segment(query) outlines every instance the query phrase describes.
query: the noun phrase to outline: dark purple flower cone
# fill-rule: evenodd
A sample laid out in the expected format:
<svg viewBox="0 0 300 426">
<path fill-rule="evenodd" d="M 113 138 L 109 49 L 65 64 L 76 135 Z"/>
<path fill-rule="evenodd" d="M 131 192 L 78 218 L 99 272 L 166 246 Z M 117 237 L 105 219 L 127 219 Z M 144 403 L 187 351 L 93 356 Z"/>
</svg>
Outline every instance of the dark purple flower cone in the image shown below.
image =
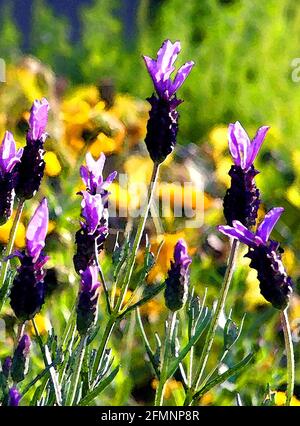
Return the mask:
<svg viewBox="0 0 300 426">
<path fill-rule="evenodd" d="M 95 323 L 97 315 L 97 305 L 98 301 L 97 288 L 86 292 L 82 291 L 80 292 L 78 301 L 77 310 L 77 329 L 80 335 L 85 335 L 94 323 Z"/>
<path fill-rule="evenodd" d="M 28 371 L 29 355 L 31 343 L 29 336 L 25 333 L 20 340 L 15 350 L 12 362 L 11 372 L 11 376 L 14 383 L 18 383 L 23 381 Z"/>
<path fill-rule="evenodd" d="M 36 141 L 31 141 L 27 140 L 27 145 L 25 146 L 21 160 L 21 163 L 16 166 L 17 176 L 17 183 L 15 191 L 19 199 L 24 199 L 26 200 L 32 198 L 38 190 L 40 186 L 43 177 L 45 166 L 45 162 L 43 158 L 45 153 L 43 146 L 45 140 L 41 139 Z"/>
<path fill-rule="evenodd" d="M 6 357 L 2 365 L 2 373 L 4 374 L 5 378 L 8 378 L 12 365 L 12 359 L 9 355 L 8 357 Z"/>
<path fill-rule="evenodd" d="M 280 248 L 279 243 L 271 240 L 268 246 L 262 245 L 254 248 L 250 248 L 246 256 L 251 259 L 250 266 L 257 270 L 257 274 L 260 285 L 260 290 L 263 297 L 277 309 L 282 310 L 286 308 L 289 302 L 289 299 L 293 290 L 293 284 L 291 279 L 287 274 L 282 263 L 281 256 L 283 250 Z"/>
<path fill-rule="evenodd" d="M 18 391 L 16 387 L 12 387 L 9 391 L 8 398 L 8 406 L 18 406 L 22 396 L 21 395 L 19 391 Z"/>
<path fill-rule="evenodd" d="M 239 221 L 248 228 L 256 224 L 257 213 L 260 203 L 260 193 L 256 186 L 254 179 L 258 172 L 253 165 L 246 171 L 239 166 L 233 165 L 228 173 L 231 177 L 231 186 L 227 191 L 225 195 L 223 204 L 224 210 L 224 215 L 228 225 L 232 227 L 232 223 L 235 219 Z"/>
<path fill-rule="evenodd" d="M 178 129 L 178 122 L 179 114 L 175 108 L 182 102 L 175 97 L 170 100 L 167 100 L 157 97 L 153 94 L 148 100 L 152 107 L 149 113 L 149 119 L 147 125 L 147 133 L 145 141 L 150 157 L 154 162 L 159 163 L 163 162 L 166 158 L 173 150 L 175 146 Z"/>
<path fill-rule="evenodd" d="M 37 262 L 33 263 L 33 258 L 24 254 L 21 259 L 21 265 L 18 269 L 18 272 L 13 282 L 10 295 L 10 304 L 17 318 L 22 322 L 32 319 L 41 309 L 44 302 L 45 291 L 45 287 L 43 279 L 45 275 L 45 272 L 39 264 L 43 263 L 44 256 L 40 254 L 40 258 Z"/>
<path fill-rule="evenodd" d="M 100 231 L 96 230 L 92 235 L 88 233 L 87 228 L 83 227 L 76 232 L 75 237 L 75 241 L 77 248 L 76 254 L 73 256 L 73 260 L 75 271 L 79 274 L 83 271 L 85 271 L 88 267 L 96 264 L 95 253 L 95 241 L 97 241 L 97 252 L 99 253 L 103 250 L 105 241 L 108 235 L 108 232 L 102 232 L 104 231 L 100 228 L 107 225 L 107 220 L 102 217 L 101 222 L 99 227 Z"/>
<path fill-rule="evenodd" d="M 188 293 L 189 275 L 184 267 L 171 261 L 171 267 L 168 272 L 168 276 L 166 280 L 166 287 L 164 295 L 165 299 L 165 303 L 168 309 L 172 311 L 176 311 L 180 309 L 185 305 L 187 298 Z"/>
<path fill-rule="evenodd" d="M 12 213 L 13 205 L 15 194 L 14 188 L 15 182 L 15 173 L 7 173 L 3 176 L 0 175 L 0 226 L 6 223 L 9 218 L 10 218 Z"/>
</svg>

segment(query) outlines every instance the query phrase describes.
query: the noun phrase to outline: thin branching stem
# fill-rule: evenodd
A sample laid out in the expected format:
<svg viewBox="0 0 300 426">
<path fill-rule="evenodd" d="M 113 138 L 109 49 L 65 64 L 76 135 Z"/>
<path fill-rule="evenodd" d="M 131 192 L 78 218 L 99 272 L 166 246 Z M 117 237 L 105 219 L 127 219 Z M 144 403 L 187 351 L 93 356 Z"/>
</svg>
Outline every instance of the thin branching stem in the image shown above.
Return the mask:
<svg viewBox="0 0 300 426">
<path fill-rule="evenodd" d="M 193 395 L 198 389 L 207 363 L 214 339 L 218 324 L 220 316 L 224 308 L 226 299 L 231 282 L 235 266 L 239 243 L 237 239 L 233 239 L 232 243 L 227 267 L 219 297 L 216 308 L 209 327 L 204 344 L 199 362 L 199 367 L 192 384 L 192 387 L 188 390 L 185 402 L 185 405 L 189 405 L 192 401 Z"/>
<path fill-rule="evenodd" d="M 61 390 L 59 385 L 57 373 L 54 367 L 49 367 L 49 366 L 54 363 L 52 362 L 50 353 L 47 345 L 43 343 L 42 339 L 40 335 L 36 324 L 34 319 L 32 319 L 32 324 L 34 329 L 35 335 L 41 350 L 45 366 L 45 368 L 49 368 L 51 380 L 53 388 L 55 395 L 56 402 L 58 406 L 62 406 L 62 401 Z"/>
<path fill-rule="evenodd" d="M 170 350 L 171 344 L 173 337 L 175 329 L 176 321 L 176 311 L 170 314 L 167 325 L 166 331 L 166 335 L 162 363 L 160 377 L 155 397 L 155 401 L 154 406 L 163 406 L 163 400 L 164 390 L 167 382 L 168 370 Z"/>
<path fill-rule="evenodd" d="M 16 213 L 14 217 L 13 224 L 11 229 L 9 238 L 4 255 L 2 261 L 0 275 L 0 288 L 2 291 L 4 286 L 9 265 L 9 259 L 6 259 L 12 252 L 14 245 L 18 227 L 22 214 L 24 206 L 24 200 L 19 200 L 17 208 Z M 0 313 L 4 303 L 6 299 L 9 288 L 7 288 L 5 292 L 1 295 L 0 306 Z"/>
<path fill-rule="evenodd" d="M 284 335 L 285 344 L 285 348 L 287 360 L 287 391 L 286 406 L 290 406 L 293 395 L 294 390 L 295 372 L 295 367 L 294 356 L 293 345 L 287 310 L 287 308 L 281 312 L 281 321 L 283 329 Z"/>
</svg>

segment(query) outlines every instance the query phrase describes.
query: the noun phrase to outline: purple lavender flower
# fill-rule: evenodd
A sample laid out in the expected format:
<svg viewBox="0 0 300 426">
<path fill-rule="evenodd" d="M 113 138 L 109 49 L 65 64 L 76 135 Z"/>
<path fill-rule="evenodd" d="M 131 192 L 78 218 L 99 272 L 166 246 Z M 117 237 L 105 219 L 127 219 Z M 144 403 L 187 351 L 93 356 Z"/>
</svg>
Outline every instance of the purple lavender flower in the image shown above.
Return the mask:
<svg viewBox="0 0 300 426">
<path fill-rule="evenodd" d="M 174 261 L 171 261 L 171 267 L 168 272 L 168 276 L 166 280 L 165 299 L 166 306 L 172 311 L 180 310 L 184 305 L 187 299 L 189 279 L 189 267 L 192 261 L 187 252 L 187 247 L 186 242 L 181 238 L 176 244 L 174 250 Z"/>
<path fill-rule="evenodd" d="M 12 359 L 9 355 L 8 357 L 6 357 L 2 365 L 2 372 L 6 379 L 9 377 L 10 372 L 12 365 Z"/>
<path fill-rule="evenodd" d="M 22 396 L 15 386 L 9 390 L 8 399 L 8 406 L 18 406 Z"/>
<path fill-rule="evenodd" d="M 105 162 L 105 155 L 102 153 L 96 162 L 89 152 L 86 157 L 86 166 L 82 166 L 80 170 L 81 177 L 86 186 L 86 190 L 79 193 L 83 197 L 81 205 L 82 209 L 81 214 L 84 220 L 81 224 L 81 228 L 76 232 L 75 239 L 77 247 L 77 251 L 73 258 L 75 270 L 79 274 L 90 266 L 96 264 L 96 250 L 98 254 L 103 249 L 104 243 L 108 235 L 108 199 L 109 195 L 108 188 L 116 176 L 117 172 L 112 172 L 105 180 L 103 177 L 103 170 Z"/>
<path fill-rule="evenodd" d="M 81 273 L 81 286 L 78 299 L 77 312 L 77 329 L 80 335 L 86 335 L 90 328 L 95 324 L 97 317 L 98 293 L 98 289 L 100 285 L 98 281 L 98 268 L 95 266 L 89 266 L 85 271 Z"/>
<path fill-rule="evenodd" d="M 21 157 L 23 153 L 23 149 L 16 150 L 16 146 L 13 134 L 6 130 L 0 149 L 0 189 L 1 187 L 0 196 L 0 225 L 3 225 L 11 217 L 15 193 L 14 189 L 16 177 L 15 168 L 16 164 L 20 162 Z"/>
<path fill-rule="evenodd" d="M 247 134 L 239 122 L 229 124 L 229 147 L 234 163 L 229 172 L 231 179 L 231 187 L 228 189 L 224 198 L 224 215 L 228 225 L 232 225 L 234 220 L 238 220 L 248 227 L 252 226 L 256 223 L 257 213 L 260 203 L 260 193 L 256 186 L 254 178 L 259 172 L 254 168 L 253 163 L 263 142 L 269 127 L 265 126 L 259 128 L 254 138 L 251 142 Z"/>
<path fill-rule="evenodd" d="M 174 63 L 181 50 L 181 45 L 179 41 L 177 41 L 173 44 L 170 40 L 165 40 L 162 45 L 157 54 L 157 60 L 153 59 L 147 56 L 143 56 L 146 66 L 151 77 L 156 91 L 158 95 L 161 99 L 169 100 L 182 85 L 189 74 L 194 65 L 193 61 L 185 63 L 178 71 L 173 82 L 170 77 L 175 70 Z"/>
<path fill-rule="evenodd" d="M 73 258 L 75 269 L 78 274 L 80 274 L 88 268 L 88 266 L 96 264 L 96 251 L 99 253 L 103 248 L 104 243 L 108 235 L 108 211 L 103 204 L 103 198 L 100 194 L 92 195 L 86 191 L 82 191 L 83 198 L 81 206 L 82 206 L 82 216 L 84 220 L 81 224 L 81 228 L 76 232 L 75 239 L 77 247 L 77 251 Z"/>
<path fill-rule="evenodd" d="M 34 101 L 31 110 L 29 121 L 29 130 L 27 136 L 28 140 L 34 143 L 35 141 L 46 138 L 45 130 L 47 125 L 49 108 L 49 104 L 47 100 L 43 97 L 41 101 L 37 100 Z"/>
<path fill-rule="evenodd" d="M 109 186 L 113 181 L 117 175 L 116 171 L 112 172 L 104 181 L 103 174 L 103 170 L 106 158 L 104 154 L 102 153 L 96 162 L 90 152 L 88 152 L 86 156 L 86 166 L 81 166 L 80 170 L 80 174 L 85 185 L 86 185 L 87 191 L 93 195 L 98 194 L 105 195 Z"/>
<path fill-rule="evenodd" d="M 17 167 L 17 178 L 16 193 L 19 199 L 31 199 L 38 190 L 44 173 L 45 165 L 44 156 L 45 152 L 43 148 L 45 140 L 47 136 L 45 132 L 48 118 L 49 105 L 47 100 L 44 97 L 41 101 L 35 100 L 32 106 L 29 121 L 29 129 L 27 134 L 26 143 L 21 160 L 21 162 Z"/>
<path fill-rule="evenodd" d="M 269 211 L 257 229 L 256 234 L 250 231 L 239 221 L 233 221 L 233 226 L 219 226 L 218 230 L 224 234 L 238 239 L 249 247 L 246 257 L 251 258 L 250 266 L 257 270 L 258 278 L 260 285 L 260 290 L 265 299 L 271 303 L 276 308 L 282 310 L 288 305 L 289 299 L 292 292 L 293 286 L 292 280 L 287 274 L 282 262 L 281 257 L 283 251 L 280 247 L 279 243 L 268 238 L 281 215 L 284 209 L 278 207 Z"/>
<path fill-rule="evenodd" d="M 22 265 L 18 268 L 18 272 L 14 279 L 10 294 L 11 306 L 19 320 L 23 322 L 33 318 L 40 310 L 44 302 L 45 288 L 44 282 L 45 272 L 42 268 L 49 258 L 43 254 L 42 250 L 45 244 L 45 239 L 48 227 L 48 220 L 49 216 L 48 209 L 47 200 L 44 198 L 36 210 L 28 225 L 26 233 L 26 250 L 19 252 L 15 252 L 14 256 L 18 256 Z"/>
<path fill-rule="evenodd" d="M 12 380 L 16 383 L 23 381 L 28 371 L 29 359 L 29 355 L 31 343 L 29 336 L 25 333 L 21 338 L 15 350 L 12 362 L 11 373 Z"/>
<path fill-rule="evenodd" d="M 181 49 L 180 41 L 173 43 L 169 40 L 165 40 L 158 52 L 156 60 L 146 56 L 143 57 L 148 71 L 152 79 L 157 95 L 153 94 L 148 100 L 151 106 L 147 128 L 147 134 L 145 140 L 146 145 L 151 158 L 154 162 L 159 163 L 163 162 L 168 155 L 172 152 L 175 146 L 178 129 L 178 121 L 179 115 L 176 108 L 183 101 L 176 98 L 176 92 L 184 82 L 194 65 L 193 61 L 188 62 L 179 69 L 173 81 L 172 82 L 171 75 L 175 70 L 174 63 Z"/>
</svg>

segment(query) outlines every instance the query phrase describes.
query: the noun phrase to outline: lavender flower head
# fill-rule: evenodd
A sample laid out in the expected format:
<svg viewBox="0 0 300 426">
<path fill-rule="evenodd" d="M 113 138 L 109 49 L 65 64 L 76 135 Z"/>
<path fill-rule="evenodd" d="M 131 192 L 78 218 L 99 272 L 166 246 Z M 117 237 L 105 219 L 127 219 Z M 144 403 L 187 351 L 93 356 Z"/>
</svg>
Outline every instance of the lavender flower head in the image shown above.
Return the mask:
<svg viewBox="0 0 300 426">
<path fill-rule="evenodd" d="M 45 132 L 48 118 L 49 104 L 47 100 L 44 97 L 41 101 L 35 100 L 31 109 L 29 121 L 29 129 L 27 133 L 26 143 L 20 163 L 17 168 L 18 173 L 17 178 L 16 193 L 19 199 L 24 199 L 24 200 L 32 198 L 38 190 L 44 173 L 45 165 L 44 156 L 45 152 L 43 148 L 47 135 Z"/>
<path fill-rule="evenodd" d="M 187 299 L 188 292 L 189 276 L 189 267 L 192 261 L 187 252 L 187 247 L 186 242 L 181 238 L 176 244 L 174 250 L 174 261 L 171 261 L 171 267 L 168 272 L 168 276 L 166 280 L 165 299 L 166 306 L 172 311 L 180 310 L 184 305 Z"/>
<path fill-rule="evenodd" d="M 231 187 L 228 189 L 224 198 L 224 214 L 228 225 L 232 225 L 234 220 L 238 220 L 247 227 L 251 227 L 256 223 L 257 213 L 260 203 L 260 193 L 256 186 L 254 179 L 259 172 L 254 168 L 253 163 L 263 142 L 269 127 L 265 126 L 259 128 L 252 142 L 240 123 L 229 124 L 229 149 L 233 159 L 234 163 L 229 172 L 231 179 Z"/>
<path fill-rule="evenodd" d="M 48 225 L 49 216 L 47 200 L 44 198 L 37 208 L 28 225 L 26 233 L 26 250 L 19 252 L 15 252 L 15 256 L 19 257 L 21 264 L 15 277 L 13 283 L 10 296 L 11 302 L 11 306 L 19 320 L 24 321 L 31 319 L 39 312 L 44 302 L 45 288 L 44 282 L 45 272 L 42 268 L 49 258 L 43 254 L 42 249 L 44 248 Z"/>
<path fill-rule="evenodd" d="M 143 56 L 146 66 L 151 77 L 156 91 L 158 95 L 161 99 L 170 100 L 170 99 L 182 85 L 189 74 L 194 64 L 193 60 L 184 64 L 178 71 L 173 81 L 172 82 L 171 75 L 175 70 L 174 64 L 181 49 L 181 45 L 179 41 L 177 41 L 173 44 L 170 40 L 165 40 L 162 45 L 157 54 L 157 60 L 153 59 L 147 56 Z"/>
<path fill-rule="evenodd" d="M 10 217 L 12 213 L 13 204 L 15 195 L 15 190 L 14 190 L 16 178 L 15 168 L 16 164 L 20 162 L 21 157 L 23 153 L 23 148 L 17 150 L 14 138 L 11 132 L 6 131 L 0 148 L 0 189 L 1 187 L 0 196 L 0 225 L 3 225 Z"/>
<path fill-rule="evenodd" d="M 10 372 L 12 365 L 12 359 L 9 355 L 8 358 L 7 356 L 2 364 L 2 372 L 6 379 L 7 379 L 10 373 Z"/>
<path fill-rule="evenodd" d="M 29 360 L 29 356 L 31 341 L 28 335 L 24 334 L 21 338 L 15 350 L 12 362 L 11 373 L 12 380 L 16 383 L 23 381 L 28 371 Z"/>
<path fill-rule="evenodd" d="M 218 226 L 219 231 L 228 236 L 236 238 L 243 243 L 248 245 L 249 249 L 246 257 L 251 258 L 250 266 L 257 270 L 258 279 L 260 283 L 260 291 L 264 298 L 268 301 L 276 308 L 282 310 L 286 308 L 293 288 L 293 284 L 291 279 L 287 274 L 281 259 L 283 251 L 278 242 L 268 239 L 274 227 L 285 209 L 278 207 L 272 209 L 268 212 L 255 233 L 251 232 L 239 221 L 233 221 L 233 226 Z"/>
<path fill-rule="evenodd" d="M 11 388 L 10 388 L 8 396 L 8 406 L 18 406 L 22 396 L 15 386 Z"/>
<path fill-rule="evenodd" d="M 89 152 L 86 157 L 86 166 L 81 167 L 80 172 L 82 179 L 86 186 L 86 191 L 79 192 L 82 197 L 81 208 L 82 206 L 81 215 L 84 219 L 81 223 L 81 228 L 76 232 L 75 239 L 77 247 L 77 251 L 73 258 L 75 270 L 79 274 L 90 266 L 96 264 L 96 252 L 98 253 L 103 249 L 104 243 L 108 235 L 108 201 L 109 195 L 108 188 L 115 178 L 118 172 L 112 172 L 105 180 L 103 177 L 103 170 L 105 162 L 105 155 L 102 153 L 96 162 Z"/>
<path fill-rule="evenodd" d="M 105 180 L 103 177 L 103 170 L 106 158 L 102 152 L 98 160 L 94 160 L 90 152 L 88 152 L 86 156 L 86 166 L 81 166 L 80 170 L 80 174 L 84 183 L 86 186 L 88 191 L 93 195 L 98 194 L 105 195 L 109 186 L 113 181 L 117 175 L 116 171 L 112 172 Z"/>
<path fill-rule="evenodd" d="M 176 98 L 176 91 L 181 87 L 194 65 L 193 61 L 186 62 L 178 71 L 174 79 L 171 79 L 171 75 L 175 70 L 174 64 L 181 49 L 180 41 L 173 43 L 169 40 L 165 40 L 162 45 L 157 54 L 157 59 L 153 59 L 147 56 L 143 56 L 146 66 L 154 85 L 157 95 L 153 95 L 147 99 L 151 106 L 151 110 L 149 114 L 149 119 L 147 125 L 147 134 L 145 140 L 148 151 L 152 160 L 157 163 L 163 162 L 168 155 L 172 152 L 175 146 L 178 129 L 178 121 L 179 115 L 175 108 L 183 101 Z"/>
<path fill-rule="evenodd" d="M 81 273 L 81 286 L 78 299 L 77 312 L 77 329 L 80 335 L 86 335 L 90 328 L 95 324 L 97 317 L 98 293 L 98 289 L 100 285 L 98 281 L 98 268 L 95 266 L 89 266 L 85 271 Z"/>
</svg>

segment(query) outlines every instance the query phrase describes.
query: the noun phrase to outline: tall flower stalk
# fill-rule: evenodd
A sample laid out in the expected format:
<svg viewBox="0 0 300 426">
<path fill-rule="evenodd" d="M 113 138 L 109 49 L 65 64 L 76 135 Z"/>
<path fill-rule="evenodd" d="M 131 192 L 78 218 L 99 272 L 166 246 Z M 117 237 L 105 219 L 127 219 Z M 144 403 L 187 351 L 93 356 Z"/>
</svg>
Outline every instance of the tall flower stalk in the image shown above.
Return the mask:
<svg viewBox="0 0 300 426">
<path fill-rule="evenodd" d="M 254 179 L 258 172 L 254 167 L 253 163 L 257 156 L 265 137 L 269 127 L 265 126 L 259 128 L 252 142 L 246 132 L 239 122 L 229 124 L 228 134 L 229 148 L 234 163 L 229 172 L 231 179 L 231 186 L 227 191 L 224 198 L 224 215 L 226 220 L 229 225 L 235 220 L 240 220 L 246 227 L 250 227 L 255 224 L 260 203 L 260 196 L 259 191 L 256 187 Z M 227 296 L 230 286 L 235 267 L 239 244 L 238 240 L 235 236 L 232 241 L 227 267 L 214 314 L 211 320 L 202 351 L 199 362 L 199 366 L 191 386 L 187 393 L 184 405 L 188 405 L 192 402 L 194 394 L 200 385 L 203 374 L 205 370 L 216 332 L 220 316 L 224 309 Z"/>
<path fill-rule="evenodd" d="M 283 208 L 278 207 L 272 209 L 268 212 L 255 233 L 251 232 L 240 221 L 233 221 L 233 226 L 219 226 L 219 231 L 228 236 L 236 238 L 249 247 L 248 253 L 245 256 L 251 259 L 250 266 L 256 270 L 258 279 L 260 283 L 260 291 L 264 298 L 273 305 L 273 307 L 279 310 L 284 334 L 287 360 L 287 384 L 287 397 L 286 404 L 290 405 L 294 387 L 294 360 L 292 339 L 287 314 L 287 309 L 293 289 L 293 283 L 285 269 L 281 259 L 283 251 L 277 241 L 271 240 L 269 238 L 272 231 L 284 210 Z"/>
<path fill-rule="evenodd" d="M 44 97 L 41 101 L 35 100 L 31 108 L 29 120 L 29 128 L 26 138 L 26 146 L 16 151 L 14 139 L 11 133 L 6 132 L 0 151 L 0 180 L 2 180 L 1 186 L 9 190 L 4 197 L 3 193 L 1 194 L 0 209 L 3 213 L 2 218 L 8 218 L 11 213 L 14 197 L 15 193 L 18 200 L 17 208 L 3 260 L 1 265 L 0 278 L 1 297 L 0 302 L 0 313 L 6 299 L 9 289 L 5 284 L 6 277 L 9 266 L 9 258 L 14 246 L 17 230 L 22 214 L 25 201 L 33 197 L 38 190 L 44 173 L 45 166 L 43 145 L 47 137 L 45 130 L 47 125 L 49 108 L 49 103 Z"/>
<path fill-rule="evenodd" d="M 192 69 L 194 62 L 191 61 L 182 66 L 178 71 L 173 81 L 170 76 L 175 70 L 174 63 L 181 49 L 181 45 L 178 41 L 173 44 L 170 40 L 165 40 L 162 45 L 157 54 L 157 59 L 153 59 L 147 56 L 143 57 L 150 76 L 153 82 L 156 93 L 147 99 L 151 106 L 147 127 L 147 131 L 145 142 L 150 156 L 153 161 L 153 167 L 146 200 L 145 205 L 140 218 L 135 236 L 126 265 L 120 289 L 120 293 L 115 305 L 111 307 L 113 308 L 103 335 L 101 344 L 97 352 L 96 361 L 94 365 L 94 375 L 102 358 L 108 340 L 118 320 L 134 268 L 136 257 L 141 241 L 156 185 L 159 173 L 160 165 L 175 148 L 178 129 L 178 121 L 179 115 L 176 108 L 183 100 L 177 99 L 176 92 L 182 85 Z"/>
</svg>

